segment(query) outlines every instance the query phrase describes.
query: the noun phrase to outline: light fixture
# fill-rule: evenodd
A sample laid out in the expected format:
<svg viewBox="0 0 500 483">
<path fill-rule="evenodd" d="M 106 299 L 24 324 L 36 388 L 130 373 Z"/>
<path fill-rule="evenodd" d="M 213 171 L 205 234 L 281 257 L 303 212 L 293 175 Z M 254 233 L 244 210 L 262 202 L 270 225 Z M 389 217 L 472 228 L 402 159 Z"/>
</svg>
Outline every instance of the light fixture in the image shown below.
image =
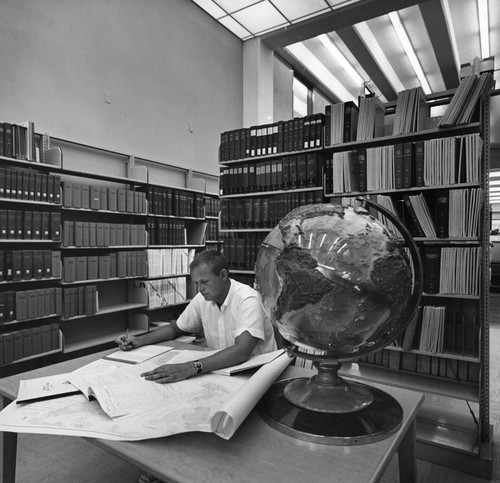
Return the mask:
<svg viewBox="0 0 500 483">
<path fill-rule="evenodd" d="M 397 12 L 390 12 L 388 15 L 399 39 L 417 76 L 420 82 L 422 88 L 425 94 L 430 94 L 431 90 L 427 80 L 405 29 Z"/>
<path fill-rule="evenodd" d="M 490 56 L 489 33 L 489 25 L 488 4 L 488 0 L 477 0 L 478 11 L 479 25 L 480 40 L 481 50 L 481 58 L 484 59 Z"/>
<path fill-rule="evenodd" d="M 357 97 L 353 96 L 342 84 L 322 63 L 306 46 L 299 42 L 286 47 L 287 50 L 301 63 L 328 89 L 343 102 L 350 101 L 357 102 Z"/>
<path fill-rule="evenodd" d="M 350 62 L 341 51 L 333 42 L 330 37 L 326 34 L 320 34 L 318 38 L 335 60 L 341 65 L 351 78 L 355 84 L 357 84 L 360 89 L 364 82 L 364 80 L 355 69 Z"/>
<path fill-rule="evenodd" d="M 361 22 L 353 26 L 358 35 L 364 43 L 366 48 L 370 51 L 372 57 L 384 73 L 395 92 L 403 91 L 405 88 L 399 77 L 395 71 L 380 45 L 376 39 L 367 22 Z"/>
</svg>

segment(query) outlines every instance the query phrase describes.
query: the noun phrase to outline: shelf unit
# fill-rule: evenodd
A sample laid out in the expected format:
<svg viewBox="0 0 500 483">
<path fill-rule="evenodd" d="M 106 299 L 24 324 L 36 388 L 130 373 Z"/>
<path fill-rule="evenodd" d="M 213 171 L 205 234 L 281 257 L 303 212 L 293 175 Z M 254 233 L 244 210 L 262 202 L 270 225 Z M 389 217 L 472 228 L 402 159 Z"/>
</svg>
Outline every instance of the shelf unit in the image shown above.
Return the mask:
<svg viewBox="0 0 500 483">
<path fill-rule="evenodd" d="M 426 402 L 417 419 L 417 454 L 420 458 L 487 478 L 491 477 L 491 426 L 489 422 L 489 331 L 488 308 L 489 286 L 489 205 L 484 203 L 489 181 L 489 92 L 478 103 L 475 119 L 469 124 L 440 128 L 427 128 L 417 132 L 379 137 L 365 141 L 353 141 L 305 150 L 275 152 L 259 156 L 245 156 L 245 151 L 233 150 L 233 159 L 227 158 L 228 148 L 221 145 L 221 196 L 222 200 L 221 231 L 230 240 L 243 239 L 243 248 L 234 248 L 228 243 L 224 243 L 224 250 L 233 266 L 244 271 L 247 282 L 253 283 L 253 268 L 259 244 L 252 246 L 250 254 L 244 250 L 250 236 L 264 238 L 284 214 L 297 206 L 310 203 L 305 196 L 297 197 L 296 193 L 321 188 L 321 196 L 312 202 L 348 203 L 357 196 L 390 197 L 402 221 L 413 230 L 411 218 L 404 204 L 396 201 L 410 195 L 422 195 L 428 204 L 434 203 L 437 193 L 465 190 L 467 194 L 477 189 L 482 203 L 475 213 L 479 222 L 474 233 L 463 236 L 414 236 L 423 256 L 425 279 L 431 272 L 429 247 L 438 249 L 447 256 L 455 250 L 461 250 L 478 257 L 472 274 L 477 273 L 474 289 L 460 287 L 457 291 L 425 286 L 420 311 L 413 337 L 409 331 L 407 341 L 398 340 L 392 345 L 363 359 L 344 364 L 340 373 L 351 378 L 409 388 L 426 393 Z M 333 158 L 336 153 L 363 152 L 375 148 L 429 142 L 446 138 L 461 138 L 467 136 L 479 136 L 482 140 L 481 156 L 475 160 L 478 178 L 470 183 L 458 178 L 455 182 L 429 186 L 416 186 L 415 181 L 403 188 L 387 187 L 333 192 L 332 187 Z M 303 175 L 302 187 L 288 177 L 261 179 L 250 183 L 243 176 L 244 166 L 253 166 L 252 171 L 269 163 L 285 164 L 290 157 L 317 153 L 316 173 L 322 170 L 322 176 L 308 189 Z M 445 307 L 444 343 L 440 348 L 422 349 L 419 344 L 422 337 L 422 312 L 425 305 Z M 261 213 L 261 218 L 256 224 L 252 206 L 252 199 L 267 199 L 270 206 L 273 198 L 285 206 L 274 215 L 268 205 Z M 440 104 L 448 104 L 453 93 L 444 93 Z M 463 331 L 449 332 L 454 323 Z M 228 142 L 227 133 L 222 133 L 221 142 Z M 464 279 L 475 278 L 465 270 Z M 277 172 L 285 171 L 285 167 L 278 167 Z M 242 267 L 241 260 L 250 262 Z"/>
<path fill-rule="evenodd" d="M 189 252 L 191 257 L 197 251 L 205 248 L 205 231 L 207 220 L 205 216 L 204 191 L 180 186 L 155 185 L 149 182 L 149 169 L 145 166 L 136 166 L 134 158 L 93 147 L 56 139 L 61 146 L 50 147 L 50 138 L 45 135 L 40 143 L 45 148 L 38 162 L 1 156 L 0 187 L 5 188 L 4 170 L 29 174 L 44 179 L 44 186 L 51 186 L 52 202 L 41 201 L 41 196 L 31 199 L 0 191 L 1 220 L 7 231 L 10 225 L 5 215 L 18 211 L 21 219 L 28 213 L 44 213 L 44 224 L 53 217 L 53 223 L 48 225 L 54 232 L 27 236 L 5 233 L 0 236 L 0 247 L 2 275 L 0 279 L 0 335 L 24 332 L 44 326 L 58 326 L 57 347 L 49 347 L 28 356 L 13 351 L 4 358 L 4 350 L 0 351 L 0 372 L 2 376 L 71 357 L 79 351 L 91 352 L 113 344 L 115 339 L 127 330 L 134 335 L 148 332 L 151 323 L 181 310 L 195 293 L 194 285 L 190 282 L 188 264 L 179 274 L 173 267 L 172 272 L 148 276 L 148 254 L 153 252 L 178 251 Z M 50 270 L 42 276 L 4 275 L 4 267 L 12 271 L 11 253 L 21 256 L 26 252 L 52 255 Z M 183 301 L 149 309 L 148 285 L 181 278 L 186 281 L 186 295 Z M 16 297 L 48 293 L 53 292 L 54 310 L 18 320 L 15 314 L 24 313 L 15 306 Z M 108 174 L 104 169 L 92 169 L 92 162 L 100 164 L 103 157 L 117 158 L 126 169 L 126 176 Z M 175 210 L 167 211 L 167 201 L 152 197 L 158 191 L 169 191 L 175 201 Z M 160 227 L 163 235 L 169 235 L 175 228 L 178 237 L 174 239 L 154 239 L 156 224 Z M 6 293 L 13 302 L 12 316 L 4 315 Z M 89 164 L 78 159 L 81 154 L 82 149 Z M 121 171 L 113 165 L 113 173 Z M 186 212 L 186 206 L 190 206 L 192 211 Z"/>
</svg>

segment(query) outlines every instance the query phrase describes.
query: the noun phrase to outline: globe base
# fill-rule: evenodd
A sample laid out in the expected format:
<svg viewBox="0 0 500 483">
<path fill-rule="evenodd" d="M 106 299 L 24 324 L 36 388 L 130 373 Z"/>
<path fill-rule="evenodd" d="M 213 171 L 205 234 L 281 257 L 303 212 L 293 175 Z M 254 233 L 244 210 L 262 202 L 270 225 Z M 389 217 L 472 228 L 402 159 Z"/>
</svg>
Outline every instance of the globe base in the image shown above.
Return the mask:
<svg viewBox="0 0 500 483">
<path fill-rule="evenodd" d="M 314 366 L 318 369 L 318 374 L 308 379 L 297 379 L 289 383 L 284 390 L 284 396 L 293 404 L 306 410 L 330 413 L 348 413 L 358 411 L 364 409 L 374 402 L 374 398 L 373 393 L 367 386 L 353 382 L 347 382 L 342 378 L 338 376 L 338 371 L 341 367 L 341 363 L 335 361 L 325 362 L 314 361 Z"/>
<path fill-rule="evenodd" d="M 281 381 L 272 385 L 258 404 L 259 413 L 270 426 L 279 431 L 297 439 L 322 444 L 345 446 L 371 443 L 385 439 L 400 429 L 403 416 L 402 407 L 394 397 L 377 388 L 356 383 L 356 387 L 362 386 L 373 394 L 373 401 L 364 408 L 350 412 L 327 412 L 307 409 L 291 402 L 286 395 L 288 385 L 297 381 L 307 384 L 310 380 L 308 377 Z"/>
</svg>

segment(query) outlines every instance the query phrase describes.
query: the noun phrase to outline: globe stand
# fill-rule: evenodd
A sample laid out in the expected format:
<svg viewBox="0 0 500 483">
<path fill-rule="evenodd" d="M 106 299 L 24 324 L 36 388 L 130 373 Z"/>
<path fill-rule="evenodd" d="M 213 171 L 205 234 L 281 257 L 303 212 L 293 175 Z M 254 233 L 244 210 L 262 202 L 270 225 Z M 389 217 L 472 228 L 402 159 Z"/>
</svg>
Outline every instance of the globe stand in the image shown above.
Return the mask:
<svg viewBox="0 0 500 483">
<path fill-rule="evenodd" d="M 400 428 L 403 416 L 403 410 L 395 398 L 381 390 L 364 384 L 345 380 L 337 375 L 342 363 L 331 360 L 323 360 L 313 362 L 319 373 L 309 378 L 288 379 L 273 384 L 261 400 L 258 409 L 264 420 L 271 426 L 281 432 L 298 439 L 322 444 L 337 445 L 354 445 L 370 443 L 382 440 L 395 433 Z"/>
<path fill-rule="evenodd" d="M 326 362 L 316 361 L 312 364 L 318 369 L 318 374 L 308 379 L 304 378 L 297 379 L 289 383 L 284 390 L 284 395 L 289 402 L 299 407 L 307 410 L 330 413 L 347 413 L 361 410 L 372 404 L 374 400 L 373 393 L 364 385 L 351 382 L 347 383 L 344 379 L 338 376 L 338 372 L 342 364 L 336 361 L 332 362 Z"/>
</svg>

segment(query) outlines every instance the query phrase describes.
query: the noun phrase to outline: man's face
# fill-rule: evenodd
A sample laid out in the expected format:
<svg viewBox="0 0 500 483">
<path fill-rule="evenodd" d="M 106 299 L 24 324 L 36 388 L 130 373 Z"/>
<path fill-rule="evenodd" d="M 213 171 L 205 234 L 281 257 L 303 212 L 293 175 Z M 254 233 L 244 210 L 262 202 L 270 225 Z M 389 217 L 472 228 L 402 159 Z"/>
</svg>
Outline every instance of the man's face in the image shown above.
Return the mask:
<svg viewBox="0 0 500 483">
<path fill-rule="evenodd" d="M 202 264 L 191 271 L 191 277 L 195 284 L 197 289 L 207 301 L 215 301 L 222 304 L 227 293 L 227 273 L 223 269 L 219 275 L 214 274 L 206 264 Z"/>
</svg>

